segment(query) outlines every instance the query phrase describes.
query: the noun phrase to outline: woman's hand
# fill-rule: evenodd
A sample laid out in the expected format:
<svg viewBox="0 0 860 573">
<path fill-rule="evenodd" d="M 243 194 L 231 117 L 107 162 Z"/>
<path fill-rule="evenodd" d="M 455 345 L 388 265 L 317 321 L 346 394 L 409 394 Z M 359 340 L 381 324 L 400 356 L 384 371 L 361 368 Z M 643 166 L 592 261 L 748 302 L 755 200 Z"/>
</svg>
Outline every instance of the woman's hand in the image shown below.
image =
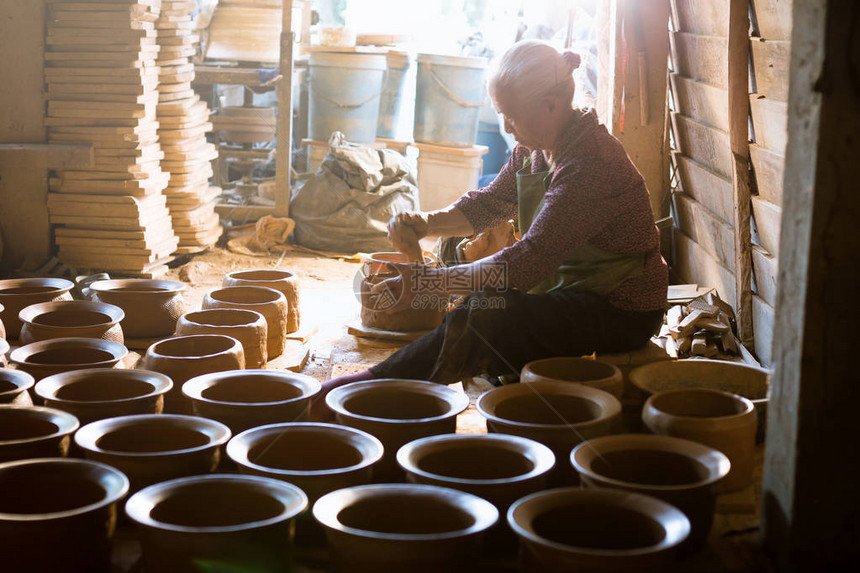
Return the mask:
<svg viewBox="0 0 860 573">
<path fill-rule="evenodd" d="M 428 217 L 426 213 L 418 212 L 402 212 L 391 218 L 388 225 L 388 237 L 396 250 L 405 254 L 413 261 L 422 261 L 422 253 L 418 240 L 428 235 L 429 229 Z"/>
<path fill-rule="evenodd" d="M 412 277 L 422 265 L 412 264 L 388 263 L 389 267 L 396 271 L 398 275 L 383 281 L 372 286 L 370 292 L 370 304 L 372 309 L 378 312 L 392 313 L 411 308 L 412 302 L 416 292 L 411 287 L 414 283 Z"/>
</svg>

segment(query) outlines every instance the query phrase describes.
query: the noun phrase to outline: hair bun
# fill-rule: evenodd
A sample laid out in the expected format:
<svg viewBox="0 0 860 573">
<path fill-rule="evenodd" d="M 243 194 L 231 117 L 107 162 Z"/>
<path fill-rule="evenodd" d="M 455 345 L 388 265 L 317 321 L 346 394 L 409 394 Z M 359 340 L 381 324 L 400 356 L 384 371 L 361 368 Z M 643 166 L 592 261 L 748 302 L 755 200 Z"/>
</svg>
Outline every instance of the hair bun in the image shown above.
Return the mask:
<svg viewBox="0 0 860 573">
<path fill-rule="evenodd" d="M 575 70 L 580 66 L 581 62 L 581 56 L 576 52 L 569 50 L 565 50 L 561 55 L 571 68 L 571 70 Z"/>
</svg>

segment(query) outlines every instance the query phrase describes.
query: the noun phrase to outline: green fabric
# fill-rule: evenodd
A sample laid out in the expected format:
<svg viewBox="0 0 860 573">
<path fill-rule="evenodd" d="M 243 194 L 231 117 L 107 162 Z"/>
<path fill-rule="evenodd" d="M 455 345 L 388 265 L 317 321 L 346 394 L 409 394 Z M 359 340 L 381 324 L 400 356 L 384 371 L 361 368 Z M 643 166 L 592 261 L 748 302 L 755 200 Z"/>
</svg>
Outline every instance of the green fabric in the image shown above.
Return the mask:
<svg viewBox="0 0 860 573">
<path fill-rule="evenodd" d="M 645 257 L 644 253 L 627 254 L 616 254 L 607 252 L 592 245 L 586 241 L 574 249 L 552 275 L 530 290 L 531 293 L 543 293 L 561 289 L 569 289 L 577 291 L 586 291 L 605 296 L 617 288 L 623 281 L 639 276 L 643 271 Z M 522 234 L 526 233 L 544 205 L 546 189 L 554 170 L 553 164 L 548 171 L 531 173 L 531 157 L 527 157 L 517 174 L 518 216 L 519 229 Z"/>
</svg>

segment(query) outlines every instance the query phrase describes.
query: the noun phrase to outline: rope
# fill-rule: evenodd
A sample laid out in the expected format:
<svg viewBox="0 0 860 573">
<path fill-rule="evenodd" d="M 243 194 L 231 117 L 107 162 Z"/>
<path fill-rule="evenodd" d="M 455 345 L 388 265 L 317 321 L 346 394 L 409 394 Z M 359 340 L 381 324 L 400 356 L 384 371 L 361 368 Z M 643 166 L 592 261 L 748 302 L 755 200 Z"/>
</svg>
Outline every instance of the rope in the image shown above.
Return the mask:
<svg viewBox="0 0 860 573">
<path fill-rule="evenodd" d="M 456 103 L 463 107 L 470 108 L 481 107 L 484 102 L 466 102 L 450 90 L 434 72 L 432 66 L 428 64 L 427 69 L 431 77 L 447 96 Z"/>
</svg>

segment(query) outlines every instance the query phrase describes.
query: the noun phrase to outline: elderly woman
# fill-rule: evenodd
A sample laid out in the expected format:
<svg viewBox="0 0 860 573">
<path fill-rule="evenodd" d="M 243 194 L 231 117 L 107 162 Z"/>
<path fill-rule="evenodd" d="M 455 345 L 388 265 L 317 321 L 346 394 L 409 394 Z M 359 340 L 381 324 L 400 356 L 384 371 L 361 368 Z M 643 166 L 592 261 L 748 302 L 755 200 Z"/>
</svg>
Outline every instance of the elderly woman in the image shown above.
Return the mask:
<svg viewBox="0 0 860 573">
<path fill-rule="evenodd" d="M 619 142 L 598 121 L 595 111 L 573 108 L 574 83 L 572 72 L 579 64 L 579 56 L 536 41 L 523 41 L 508 49 L 489 81 L 489 92 L 497 110 L 504 116 L 505 129 L 519 142 L 507 164 L 488 187 L 470 191 L 450 206 L 439 211 L 399 214 L 388 224 L 392 244 L 404 251 L 424 236 L 470 236 L 515 217 L 523 239 L 493 255 L 466 265 L 435 269 L 412 265 L 399 268 L 401 276 L 376 286 L 403 293 L 396 309 L 422 301 L 426 290 L 434 288 L 447 294 L 467 295 L 439 327 L 365 372 L 325 382 L 325 391 L 352 381 L 397 377 L 448 383 L 479 374 L 494 376 L 517 374 L 526 362 L 547 357 L 626 351 L 642 346 L 660 325 L 665 308 L 668 279 L 644 181 Z"/>
</svg>

